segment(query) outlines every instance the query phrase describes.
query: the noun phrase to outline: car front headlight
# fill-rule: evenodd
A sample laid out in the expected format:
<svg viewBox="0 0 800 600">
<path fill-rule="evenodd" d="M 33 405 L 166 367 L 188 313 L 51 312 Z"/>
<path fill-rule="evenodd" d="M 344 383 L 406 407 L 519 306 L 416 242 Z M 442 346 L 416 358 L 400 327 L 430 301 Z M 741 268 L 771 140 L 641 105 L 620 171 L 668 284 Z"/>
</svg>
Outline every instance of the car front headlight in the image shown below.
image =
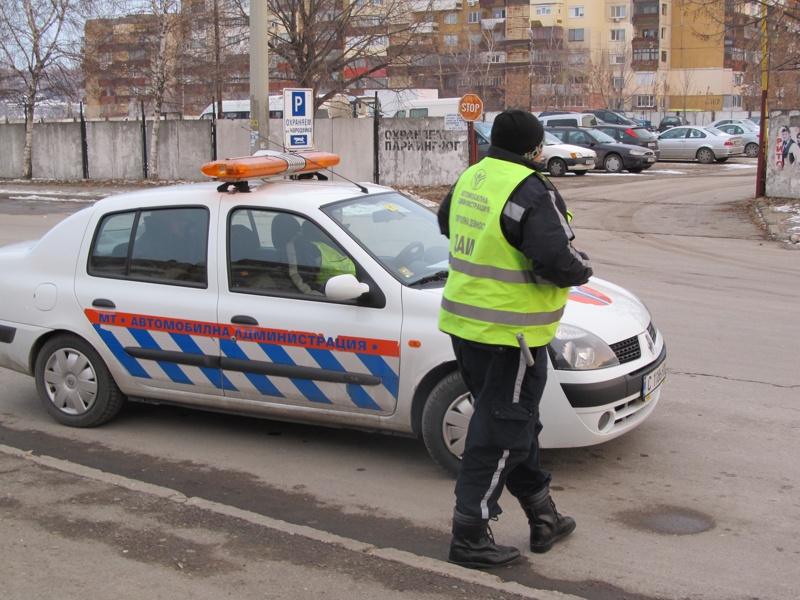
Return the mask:
<svg viewBox="0 0 800 600">
<path fill-rule="evenodd" d="M 579 327 L 561 323 L 555 336 L 548 346 L 548 350 L 555 369 L 562 370 L 590 370 L 620 365 L 619 361 L 611 348 L 597 336 Z"/>
<path fill-rule="evenodd" d="M 632 155 L 638 156 L 642 156 L 647 154 L 647 151 L 633 150 L 631 150 L 630 153 Z"/>
</svg>

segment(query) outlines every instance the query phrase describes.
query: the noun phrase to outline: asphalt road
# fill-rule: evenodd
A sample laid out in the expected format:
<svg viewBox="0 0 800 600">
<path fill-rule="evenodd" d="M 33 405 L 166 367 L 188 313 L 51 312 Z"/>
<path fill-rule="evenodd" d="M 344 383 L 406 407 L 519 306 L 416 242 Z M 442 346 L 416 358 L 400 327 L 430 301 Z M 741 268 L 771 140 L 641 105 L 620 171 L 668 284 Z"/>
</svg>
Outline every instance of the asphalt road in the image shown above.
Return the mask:
<svg viewBox="0 0 800 600">
<path fill-rule="evenodd" d="M 39 405 L 32 379 L 0 370 L 0 444 L 32 454 L 30 459 L 0 454 L 0 528 L 7 543 L 0 546 L 0 579 L 12 597 L 100 598 L 115 590 L 122 597 L 301 597 L 418 598 L 550 596 L 547 590 L 588 598 L 795 599 L 799 591 L 800 534 L 798 405 L 800 337 L 800 255 L 765 237 L 747 207 L 755 189 L 755 162 L 737 158 L 724 166 L 660 162 L 649 174 L 609 176 L 601 173 L 555 180 L 573 211 L 579 246 L 591 255 L 597 275 L 633 290 L 647 303 L 668 345 L 668 379 L 655 414 L 636 431 L 601 446 L 544 452 L 559 510 L 577 518 L 577 532 L 547 555 L 527 555 L 524 563 L 479 579 L 488 589 L 445 570 L 453 482 L 430 462 L 420 441 L 373 434 L 249 419 L 153 405 L 131 405 L 111 424 L 92 430 L 67 429 L 51 421 Z M 0 244 L 30 237 L 73 211 L 77 205 L 21 197 L 0 199 Z M 525 546 L 526 531 L 521 511 L 507 499 L 503 517 L 492 527 L 498 542 Z M 133 491 L 79 470 L 80 465 L 151 485 L 178 506 L 161 506 L 152 490 Z M 387 548 L 405 551 L 400 562 L 386 561 Z M 352 542 L 333 548 L 324 536 L 332 534 Z M 312 538 L 285 533 L 298 526 L 311 528 Z M 62 459 L 56 470 L 41 456 Z M 499 580 L 524 588 L 497 588 Z"/>
</svg>

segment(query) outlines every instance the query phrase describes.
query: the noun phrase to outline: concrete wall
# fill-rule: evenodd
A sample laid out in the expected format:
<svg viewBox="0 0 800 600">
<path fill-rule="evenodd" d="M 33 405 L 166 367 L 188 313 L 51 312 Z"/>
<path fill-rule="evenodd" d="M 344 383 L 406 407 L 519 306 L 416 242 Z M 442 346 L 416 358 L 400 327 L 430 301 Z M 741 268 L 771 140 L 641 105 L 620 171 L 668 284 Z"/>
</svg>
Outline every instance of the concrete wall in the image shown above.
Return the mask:
<svg viewBox="0 0 800 600">
<path fill-rule="evenodd" d="M 800 110 L 792 111 L 775 111 L 770 113 L 768 139 L 771 140 L 767 155 L 766 196 L 771 197 L 800 199 Z"/>
<path fill-rule="evenodd" d="M 452 184 L 467 165 L 468 153 L 465 130 L 444 130 L 444 118 L 421 119 L 385 119 L 380 122 L 379 141 L 380 183 L 397 187 Z M 143 178 L 141 123 L 136 121 L 89 121 L 87 125 L 89 175 L 91 179 L 137 180 Z M 331 176 L 362 182 L 374 181 L 374 123 L 372 119 L 316 119 L 315 126 L 315 149 L 338 153 L 342 159 Z M 210 121 L 167 121 L 161 123 L 159 139 L 159 176 L 165 180 L 204 180 L 199 167 L 212 159 Z M 81 179 L 82 171 L 79 122 L 65 123 L 38 123 L 34 125 L 33 177 L 49 179 Z M 223 120 L 217 124 L 217 157 L 222 158 L 251 155 L 251 142 L 257 141 L 249 130 L 249 121 Z M 5 124 L 0 126 L 0 151 L 5 158 L 0 163 L 0 177 L 16 178 L 21 175 L 24 144 L 24 124 Z M 283 150 L 282 120 L 270 122 L 270 149 Z M 152 131 L 152 123 L 148 123 L 148 140 Z"/>
</svg>

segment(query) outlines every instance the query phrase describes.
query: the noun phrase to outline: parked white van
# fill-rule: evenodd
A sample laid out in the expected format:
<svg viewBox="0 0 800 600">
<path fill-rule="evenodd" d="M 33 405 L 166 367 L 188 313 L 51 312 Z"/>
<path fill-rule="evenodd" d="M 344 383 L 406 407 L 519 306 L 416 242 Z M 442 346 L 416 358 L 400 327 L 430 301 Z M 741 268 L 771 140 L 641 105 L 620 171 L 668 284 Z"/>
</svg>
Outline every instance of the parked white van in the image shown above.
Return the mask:
<svg viewBox="0 0 800 600">
<path fill-rule="evenodd" d="M 564 113 L 560 114 L 555 114 L 537 117 L 544 127 L 564 126 L 585 127 L 592 127 L 598 124 L 596 116 L 590 113 Z"/>
<path fill-rule="evenodd" d="M 394 113 L 393 118 L 411 118 L 434 117 L 444 116 L 452 114 L 459 114 L 458 106 L 461 98 L 455 97 L 453 98 L 421 99 L 404 101 L 400 109 Z"/>
</svg>

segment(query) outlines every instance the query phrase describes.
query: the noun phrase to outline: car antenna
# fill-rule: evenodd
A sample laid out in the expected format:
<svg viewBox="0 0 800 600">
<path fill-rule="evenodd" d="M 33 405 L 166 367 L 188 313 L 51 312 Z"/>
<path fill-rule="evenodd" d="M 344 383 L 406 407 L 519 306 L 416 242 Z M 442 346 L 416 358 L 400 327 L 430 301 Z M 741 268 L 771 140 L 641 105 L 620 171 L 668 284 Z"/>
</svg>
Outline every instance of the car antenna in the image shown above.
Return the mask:
<svg viewBox="0 0 800 600">
<path fill-rule="evenodd" d="M 256 134 L 260 138 L 265 139 L 269 143 L 280 147 L 282 152 L 286 152 L 285 148 L 282 147 L 265 136 L 247 127 L 241 126 L 242 129 L 244 129 L 252 134 Z M 362 193 L 368 194 L 369 190 L 365 186 L 346 177 L 338 174 L 339 177 L 359 188 Z M 305 159 L 310 163 L 328 171 L 333 172 L 330 168 L 320 165 L 311 159 Z"/>
</svg>

